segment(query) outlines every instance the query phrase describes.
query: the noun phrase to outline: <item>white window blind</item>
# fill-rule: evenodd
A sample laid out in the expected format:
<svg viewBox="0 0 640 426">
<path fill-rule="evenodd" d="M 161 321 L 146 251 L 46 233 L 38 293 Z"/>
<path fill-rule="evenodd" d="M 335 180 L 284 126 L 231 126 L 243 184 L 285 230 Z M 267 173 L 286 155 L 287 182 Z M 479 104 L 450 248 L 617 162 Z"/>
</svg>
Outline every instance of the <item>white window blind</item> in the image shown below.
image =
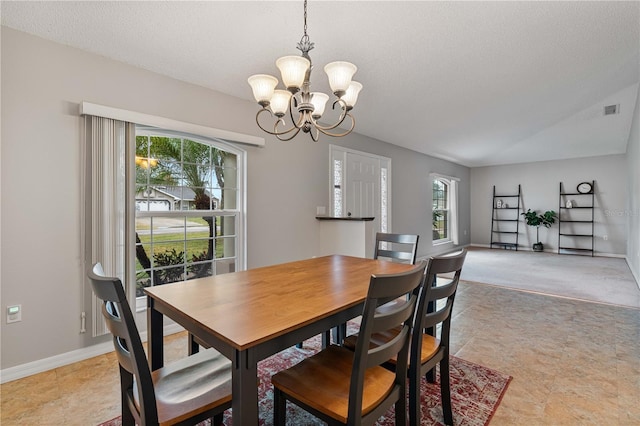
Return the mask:
<svg viewBox="0 0 640 426">
<path fill-rule="evenodd" d="M 86 116 L 86 146 L 85 227 L 86 237 L 85 248 L 86 272 L 95 262 L 100 262 L 107 276 L 117 276 L 126 284 L 126 255 L 127 225 L 126 221 L 127 157 L 127 139 L 133 136 L 133 126 L 127 122 L 92 116 Z M 101 312 L 101 303 L 92 292 L 92 314 L 91 318 L 93 337 L 108 333 Z M 85 289 L 91 289 L 87 279 Z"/>
</svg>

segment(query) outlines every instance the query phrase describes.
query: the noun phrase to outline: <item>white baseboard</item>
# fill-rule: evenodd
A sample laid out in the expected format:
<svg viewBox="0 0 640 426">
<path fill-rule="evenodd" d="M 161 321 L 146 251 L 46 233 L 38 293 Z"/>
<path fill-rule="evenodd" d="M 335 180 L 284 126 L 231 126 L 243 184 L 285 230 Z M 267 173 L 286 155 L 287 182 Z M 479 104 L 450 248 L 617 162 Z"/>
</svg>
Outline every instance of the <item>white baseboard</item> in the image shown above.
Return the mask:
<svg viewBox="0 0 640 426">
<path fill-rule="evenodd" d="M 461 251 L 464 248 L 466 248 L 470 245 L 468 244 L 465 245 L 449 246 L 442 250 L 438 250 L 433 253 L 431 253 L 417 257 L 417 261 L 421 261 L 426 260 L 433 256 L 441 256 Z"/>
<path fill-rule="evenodd" d="M 620 254 L 600 252 L 595 251 L 594 256 L 597 257 L 605 257 L 618 258 L 627 259 L 627 256 L 624 254 Z M 487 249 L 491 248 L 490 245 L 473 243 L 468 245 L 471 247 L 487 248 Z M 533 252 L 532 248 L 524 246 L 519 246 L 517 251 L 528 251 Z M 547 253 L 553 253 L 557 254 L 557 248 L 553 249 L 546 249 L 542 252 Z"/>
<path fill-rule="evenodd" d="M 622 254 L 607 253 L 597 252 L 593 254 L 596 257 L 606 257 L 617 258 L 626 259 L 626 255 Z"/>
<path fill-rule="evenodd" d="M 628 256 L 625 256 L 625 259 L 628 266 L 639 288 L 640 288 L 640 271 L 635 270 L 633 266 L 631 265 L 633 265 Z"/>
<path fill-rule="evenodd" d="M 114 351 L 113 343 L 109 341 L 103 343 L 75 350 L 43 359 L 0 370 L 0 383 L 4 383 L 19 379 L 84 360 Z M 164 327 L 163 332 L 165 336 L 185 330 L 177 324 L 172 324 Z M 147 334 L 145 330 L 140 335 L 143 342 L 147 341 Z"/>
<path fill-rule="evenodd" d="M 483 244 L 472 243 L 467 246 L 473 247 L 490 248 L 490 245 L 484 244 Z"/>
</svg>

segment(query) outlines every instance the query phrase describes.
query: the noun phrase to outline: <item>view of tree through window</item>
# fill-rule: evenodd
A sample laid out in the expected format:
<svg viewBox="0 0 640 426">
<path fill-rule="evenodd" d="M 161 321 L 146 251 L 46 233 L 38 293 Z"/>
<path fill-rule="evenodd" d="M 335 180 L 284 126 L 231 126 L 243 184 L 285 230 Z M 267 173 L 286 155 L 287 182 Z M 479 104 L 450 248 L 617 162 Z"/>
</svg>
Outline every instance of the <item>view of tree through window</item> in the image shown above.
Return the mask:
<svg viewBox="0 0 640 426">
<path fill-rule="evenodd" d="M 449 184 L 443 179 L 433 179 L 433 185 L 432 194 L 433 192 L 432 217 L 433 241 L 445 239 L 449 239 Z"/>
<path fill-rule="evenodd" d="M 139 132 L 136 137 L 136 219 L 135 223 L 137 296 L 143 296 L 142 288 L 150 286 L 214 275 L 235 270 L 237 225 L 238 214 L 237 155 L 211 145 L 186 138 L 172 137 Z"/>
</svg>

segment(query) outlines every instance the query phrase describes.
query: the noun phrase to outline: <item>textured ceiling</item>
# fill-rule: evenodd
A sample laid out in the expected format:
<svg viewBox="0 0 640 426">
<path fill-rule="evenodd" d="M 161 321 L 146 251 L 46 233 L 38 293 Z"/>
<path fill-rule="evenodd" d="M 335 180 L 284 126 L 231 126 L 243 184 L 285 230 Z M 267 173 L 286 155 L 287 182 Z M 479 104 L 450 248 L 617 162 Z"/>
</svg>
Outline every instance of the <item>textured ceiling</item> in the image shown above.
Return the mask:
<svg viewBox="0 0 640 426">
<path fill-rule="evenodd" d="M 532 2 L 310 1 L 308 8 L 308 34 L 317 47 L 310 53 L 314 63 L 313 89 L 329 92 L 322 66 L 334 60 L 348 60 L 359 66 L 356 79 L 365 85 L 355 109 L 356 131 L 387 142 L 469 166 L 478 166 L 625 153 L 640 79 L 640 2 Z M 294 47 L 302 35 L 302 1 L 116 2 L 1 2 L 3 25 L 248 100 L 253 100 L 246 78 L 255 72 L 278 75 L 274 62 L 277 57 L 299 53 Z M 620 104 L 620 114 L 604 117 L 604 105 Z"/>
</svg>

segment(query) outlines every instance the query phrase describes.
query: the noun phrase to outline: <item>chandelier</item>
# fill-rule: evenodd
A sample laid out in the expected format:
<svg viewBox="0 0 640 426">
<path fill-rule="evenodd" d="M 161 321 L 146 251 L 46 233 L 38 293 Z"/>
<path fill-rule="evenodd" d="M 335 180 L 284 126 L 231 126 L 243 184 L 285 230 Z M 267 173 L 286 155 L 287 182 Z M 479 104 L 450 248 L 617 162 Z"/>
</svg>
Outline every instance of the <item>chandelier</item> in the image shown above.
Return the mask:
<svg viewBox="0 0 640 426">
<path fill-rule="evenodd" d="M 304 0 L 304 34 L 296 47 L 302 52 L 302 56 L 285 56 L 276 60 L 286 90 L 275 90 L 279 80 L 271 75 L 259 74 L 248 77 L 248 82 L 252 89 L 255 99 L 262 108 L 256 115 L 256 122 L 259 128 L 283 141 L 291 140 L 301 131 L 309 133 L 313 141 L 317 141 L 320 133 L 334 137 L 341 137 L 350 133 L 356 124 L 351 113 L 363 84 L 351 80 L 357 69 L 354 64 L 342 61 L 332 62 L 324 67 L 332 91 L 336 98 L 331 109 L 339 108 L 341 114 L 333 125 L 322 126 L 318 121 L 322 118 L 329 96 L 323 93 L 310 91 L 310 77 L 312 65 L 309 53 L 314 47 L 307 34 L 307 0 Z M 276 119 L 271 132 L 260 123 L 260 116 L 266 112 Z M 342 124 L 348 116 L 351 125 L 348 130 L 340 133 L 332 131 Z M 287 129 L 284 119 L 288 109 L 292 125 Z"/>
<path fill-rule="evenodd" d="M 149 158 L 135 155 L 135 164 L 142 168 L 147 169 L 151 168 L 152 167 L 156 167 L 158 163 L 158 160 L 154 158 Z"/>
</svg>

